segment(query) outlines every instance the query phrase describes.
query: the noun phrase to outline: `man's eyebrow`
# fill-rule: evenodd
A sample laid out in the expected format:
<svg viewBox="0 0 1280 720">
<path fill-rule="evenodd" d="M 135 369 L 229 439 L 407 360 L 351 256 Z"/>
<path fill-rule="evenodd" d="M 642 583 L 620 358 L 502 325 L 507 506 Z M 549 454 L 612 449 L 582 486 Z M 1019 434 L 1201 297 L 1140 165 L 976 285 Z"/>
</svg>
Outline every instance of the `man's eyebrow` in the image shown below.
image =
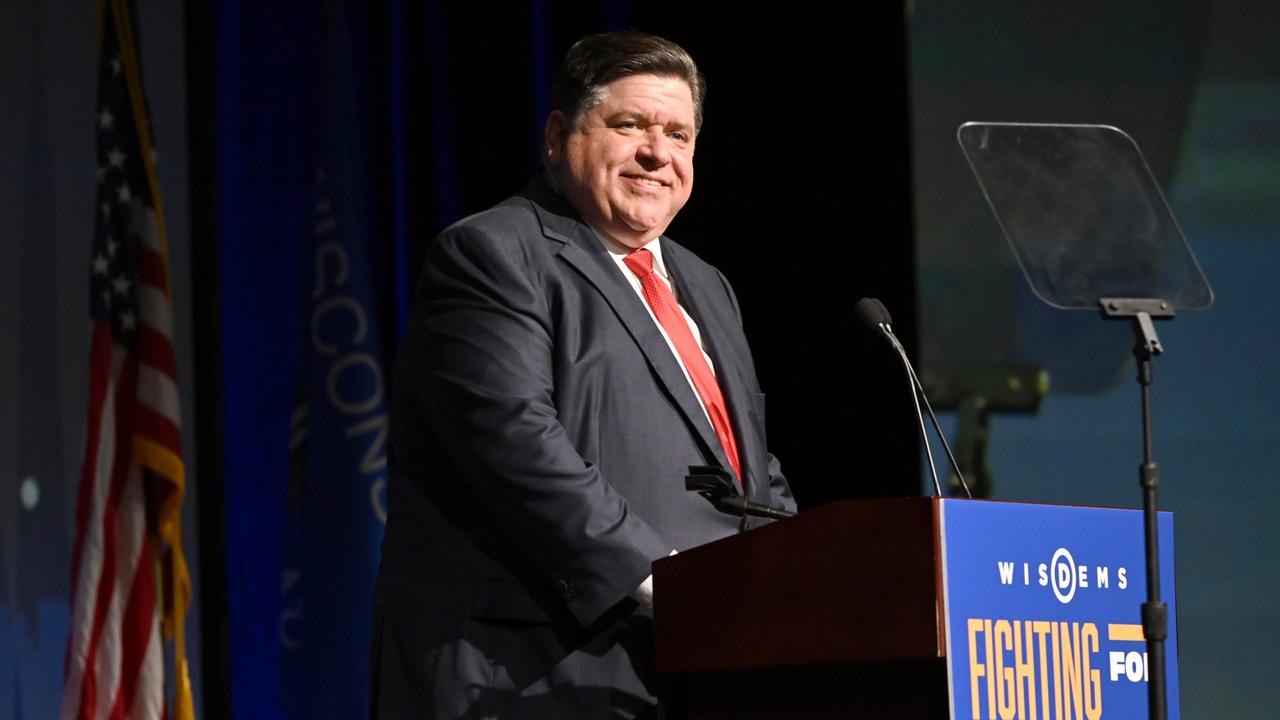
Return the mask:
<svg viewBox="0 0 1280 720">
<path fill-rule="evenodd" d="M 605 121 L 612 122 L 624 119 L 629 119 L 642 118 L 646 117 L 645 113 L 639 110 L 627 109 L 623 109 L 614 112 L 605 117 Z"/>
<path fill-rule="evenodd" d="M 667 128 L 687 129 L 692 130 L 695 124 L 674 117 L 663 123 L 655 122 L 656 118 L 652 113 L 635 109 L 623 109 L 614 112 L 604 117 L 604 121 L 609 124 L 615 123 L 624 120 L 640 120 L 654 124 L 660 124 Z"/>
</svg>

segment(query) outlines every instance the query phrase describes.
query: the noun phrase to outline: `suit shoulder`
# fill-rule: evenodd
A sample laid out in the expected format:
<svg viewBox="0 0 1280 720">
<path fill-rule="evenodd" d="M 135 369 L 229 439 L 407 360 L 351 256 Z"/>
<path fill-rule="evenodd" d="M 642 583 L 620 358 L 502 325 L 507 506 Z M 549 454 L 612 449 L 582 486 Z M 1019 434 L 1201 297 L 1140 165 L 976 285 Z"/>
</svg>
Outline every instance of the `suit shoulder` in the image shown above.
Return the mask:
<svg viewBox="0 0 1280 720">
<path fill-rule="evenodd" d="M 662 239 L 664 256 L 670 264 L 677 268 L 680 275 L 690 282 L 701 285 L 708 290 L 716 284 L 721 287 L 740 323 L 741 323 L 740 309 L 737 297 L 727 277 L 716 267 L 702 259 L 692 251 L 664 235 Z"/>
<path fill-rule="evenodd" d="M 493 207 L 461 219 L 439 233 L 428 252 L 428 263 L 433 257 L 448 256 L 468 256 L 476 258 L 501 256 L 514 263 L 545 262 L 557 252 L 560 246 L 544 233 L 538 213 L 529 199 L 516 195 Z"/>
<path fill-rule="evenodd" d="M 679 267 L 683 273 L 691 277 L 715 277 L 727 285 L 727 279 L 719 269 L 703 259 L 691 250 L 664 235 L 661 240 L 663 244 L 663 254 L 669 261 Z"/>
<path fill-rule="evenodd" d="M 540 225 L 531 201 L 521 196 L 513 196 L 494 206 L 461 219 L 446 228 L 440 233 L 441 237 L 455 235 L 474 235 L 517 238 L 526 237 L 532 232 L 536 232 Z"/>
</svg>

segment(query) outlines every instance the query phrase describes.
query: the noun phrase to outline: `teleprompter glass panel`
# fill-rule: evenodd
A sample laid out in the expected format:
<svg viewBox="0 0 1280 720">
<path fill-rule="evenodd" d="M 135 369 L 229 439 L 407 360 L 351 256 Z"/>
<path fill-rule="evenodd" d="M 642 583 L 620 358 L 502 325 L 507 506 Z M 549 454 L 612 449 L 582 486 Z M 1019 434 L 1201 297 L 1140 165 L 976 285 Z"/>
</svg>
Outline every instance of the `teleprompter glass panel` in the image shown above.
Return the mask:
<svg viewBox="0 0 1280 720">
<path fill-rule="evenodd" d="M 966 123 L 957 130 L 958 140 L 1032 289 L 1046 304 L 1065 309 L 1097 309 L 1099 298 L 1147 298 L 1165 300 L 1176 310 L 1206 308 L 1213 302 L 1212 292 L 1136 143 L 1124 132 L 1111 126 L 996 123 Z"/>
</svg>

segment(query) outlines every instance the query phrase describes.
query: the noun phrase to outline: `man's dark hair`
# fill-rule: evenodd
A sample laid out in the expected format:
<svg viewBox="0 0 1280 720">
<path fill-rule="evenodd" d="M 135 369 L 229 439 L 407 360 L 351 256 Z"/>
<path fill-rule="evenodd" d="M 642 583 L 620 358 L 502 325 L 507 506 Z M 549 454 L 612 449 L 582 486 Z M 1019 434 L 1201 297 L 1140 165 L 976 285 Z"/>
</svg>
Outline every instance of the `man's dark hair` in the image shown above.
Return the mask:
<svg viewBox="0 0 1280 720">
<path fill-rule="evenodd" d="M 642 74 L 679 78 L 688 84 L 692 97 L 696 129 L 702 126 L 702 106 L 706 88 L 705 80 L 692 58 L 682 47 L 661 37 L 634 31 L 624 31 L 590 35 L 576 42 L 568 51 L 552 82 L 551 91 L 551 109 L 563 112 L 572 125 L 577 125 L 584 113 L 601 100 L 601 92 L 611 82 L 626 76 Z"/>
</svg>

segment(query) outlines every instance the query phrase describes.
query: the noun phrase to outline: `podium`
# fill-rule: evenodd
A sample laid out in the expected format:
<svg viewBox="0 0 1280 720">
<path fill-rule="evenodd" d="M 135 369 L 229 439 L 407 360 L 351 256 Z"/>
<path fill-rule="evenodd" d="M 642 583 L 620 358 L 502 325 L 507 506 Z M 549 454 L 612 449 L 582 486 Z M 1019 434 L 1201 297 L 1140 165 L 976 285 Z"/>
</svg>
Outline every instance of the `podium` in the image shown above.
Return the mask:
<svg viewBox="0 0 1280 720">
<path fill-rule="evenodd" d="M 1145 596 L 1141 512 L 1132 510 L 927 498 L 832 503 L 764 527 L 655 562 L 655 659 L 664 680 L 664 710 L 666 718 L 1144 718 L 1146 709 L 1145 650 L 1140 627 L 1140 605 Z M 1161 513 L 1162 592 L 1174 599 L 1172 515 Z M 1170 602 L 1169 718 L 1178 716 L 1175 606 Z"/>
</svg>

